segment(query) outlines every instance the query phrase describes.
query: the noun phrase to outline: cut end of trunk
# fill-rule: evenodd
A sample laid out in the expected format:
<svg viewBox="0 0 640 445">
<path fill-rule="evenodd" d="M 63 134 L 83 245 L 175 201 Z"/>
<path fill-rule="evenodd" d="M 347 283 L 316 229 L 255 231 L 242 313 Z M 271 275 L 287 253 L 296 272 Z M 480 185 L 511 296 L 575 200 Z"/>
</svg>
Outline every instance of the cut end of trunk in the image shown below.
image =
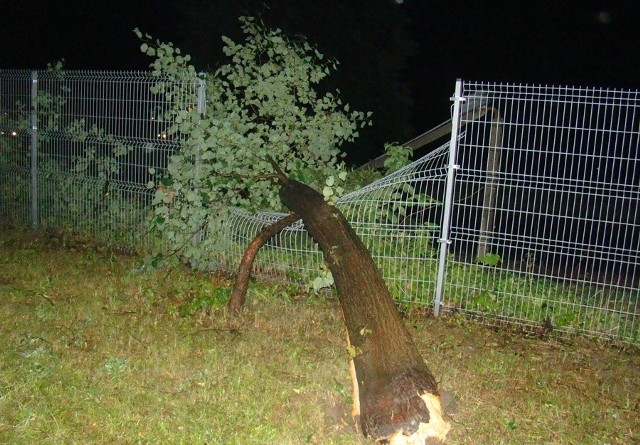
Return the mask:
<svg viewBox="0 0 640 445">
<path fill-rule="evenodd" d="M 420 423 L 418 429 L 410 435 L 406 435 L 403 431 L 399 431 L 388 437 L 384 438 L 378 438 L 375 443 L 394 445 L 419 445 L 444 443 L 446 436 L 451 428 L 449 423 L 444 420 L 439 396 L 428 393 L 419 396 L 424 402 L 429 414 L 429 423 Z"/>
</svg>

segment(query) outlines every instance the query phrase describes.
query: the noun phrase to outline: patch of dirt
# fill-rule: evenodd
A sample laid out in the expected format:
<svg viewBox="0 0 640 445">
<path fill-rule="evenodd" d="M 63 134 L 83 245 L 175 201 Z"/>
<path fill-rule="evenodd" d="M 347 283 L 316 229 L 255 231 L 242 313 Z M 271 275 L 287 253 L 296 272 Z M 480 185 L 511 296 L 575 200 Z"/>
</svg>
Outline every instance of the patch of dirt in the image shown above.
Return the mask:
<svg viewBox="0 0 640 445">
<path fill-rule="evenodd" d="M 9 286 L 16 280 L 9 277 L 6 277 L 2 275 L 0 275 L 0 286 Z"/>
<path fill-rule="evenodd" d="M 342 430 L 346 428 L 353 430 L 355 429 L 350 412 L 351 408 L 343 401 L 339 399 L 335 399 L 327 402 L 323 411 L 324 415 L 325 428 L 335 430 Z"/>
</svg>

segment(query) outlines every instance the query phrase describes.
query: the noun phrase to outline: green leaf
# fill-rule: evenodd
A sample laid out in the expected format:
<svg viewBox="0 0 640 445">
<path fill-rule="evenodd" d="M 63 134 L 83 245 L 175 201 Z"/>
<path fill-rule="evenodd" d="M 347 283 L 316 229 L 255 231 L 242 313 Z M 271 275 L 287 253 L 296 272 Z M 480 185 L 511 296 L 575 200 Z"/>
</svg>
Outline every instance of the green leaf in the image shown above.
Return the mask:
<svg viewBox="0 0 640 445">
<path fill-rule="evenodd" d="M 488 253 L 483 256 L 479 257 L 478 256 L 475 260 L 476 263 L 482 264 L 488 266 L 497 266 L 501 260 L 501 258 L 499 255 L 492 253 Z"/>
</svg>

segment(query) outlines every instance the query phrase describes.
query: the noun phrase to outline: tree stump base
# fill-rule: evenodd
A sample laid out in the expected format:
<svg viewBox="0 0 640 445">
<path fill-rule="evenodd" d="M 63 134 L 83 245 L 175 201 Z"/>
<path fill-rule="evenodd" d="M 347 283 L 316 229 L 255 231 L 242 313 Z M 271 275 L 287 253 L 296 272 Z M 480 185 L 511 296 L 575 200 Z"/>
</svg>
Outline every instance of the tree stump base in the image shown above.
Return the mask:
<svg viewBox="0 0 640 445">
<path fill-rule="evenodd" d="M 429 413 L 429 423 L 420 422 L 416 431 L 407 436 L 402 431 L 398 431 L 389 437 L 382 440 L 391 445 L 430 445 L 443 444 L 450 429 L 450 424 L 444 420 L 441 404 L 440 397 L 436 395 L 427 393 L 418 396 L 424 403 L 426 408 Z"/>
</svg>

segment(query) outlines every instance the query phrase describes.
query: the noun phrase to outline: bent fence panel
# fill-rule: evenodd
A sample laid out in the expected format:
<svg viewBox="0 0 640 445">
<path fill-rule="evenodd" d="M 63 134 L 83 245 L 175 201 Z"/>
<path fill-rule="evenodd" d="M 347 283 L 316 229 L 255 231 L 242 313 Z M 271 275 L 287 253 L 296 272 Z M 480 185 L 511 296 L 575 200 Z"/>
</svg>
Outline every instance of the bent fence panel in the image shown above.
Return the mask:
<svg viewBox="0 0 640 445">
<path fill-rule="evenodd" d="M 337 200 L 336 205 L 343 213 L 369 250 L 377 263 L 394 297 L 400 302 L 427 305 L 431 303 L 437 267 L 437 249 L 448 152 L 449 146 L 445 145 L 417 161 L 391 174 Z M 257 273 L 280 277 L 306 284 L 315 277 L 322 274 L 323 265 L 321 252 L 311 237 L 306 234 L 302 223 L 298 222 L 277 235 L 259 252 L 254 266 Z M 227 235 L 232 241 L 227 264 L 233 266 L 237 264 L 247 244 L 259 230 L 285 215 L 276 213 L 260 213 L 251 215 L 237 211 L 227 225 Z"/>
</svg>

